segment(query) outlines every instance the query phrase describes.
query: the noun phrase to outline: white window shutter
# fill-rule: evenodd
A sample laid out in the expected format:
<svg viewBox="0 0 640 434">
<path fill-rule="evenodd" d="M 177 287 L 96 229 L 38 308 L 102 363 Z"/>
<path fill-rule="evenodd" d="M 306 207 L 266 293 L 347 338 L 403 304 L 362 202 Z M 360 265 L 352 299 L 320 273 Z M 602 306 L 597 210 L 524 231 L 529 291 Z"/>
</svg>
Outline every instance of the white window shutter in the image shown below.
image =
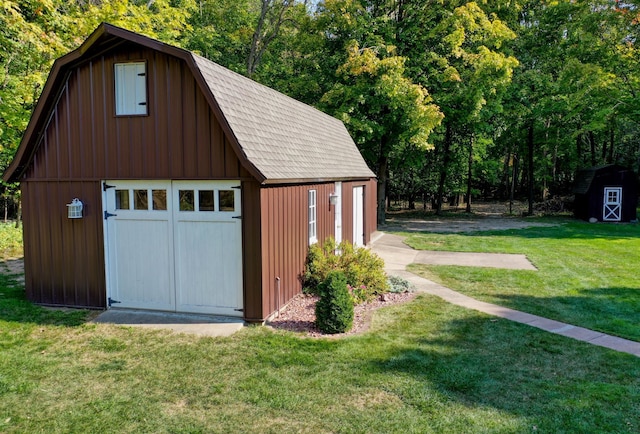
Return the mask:
<svg viewBox="0 0 640 434">
<path fill-rule="evenodd" d="M 116 111 L 116 115 L 147 115 L 146 65 L 144 62 L 132 62 L 130 63 L 121 63 L 115 64 Z"/>
</svg>

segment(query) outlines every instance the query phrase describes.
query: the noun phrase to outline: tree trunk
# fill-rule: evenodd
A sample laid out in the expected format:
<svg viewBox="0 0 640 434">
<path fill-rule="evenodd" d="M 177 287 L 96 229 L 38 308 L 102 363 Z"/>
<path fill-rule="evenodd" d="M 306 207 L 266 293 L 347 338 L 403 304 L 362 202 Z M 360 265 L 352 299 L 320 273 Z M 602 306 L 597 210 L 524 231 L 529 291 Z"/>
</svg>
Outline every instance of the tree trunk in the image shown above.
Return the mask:
<svg viewBox="0 0 640 434">
<path fill-rule="evenodd" d="M 474 139 L 476 139 L 472 133 L 469 144 L 468 164 L 467 183 L 467 188 L 466 197 L 467 195 L 466 204 L 466 208 L 465 213 L 471 213 L 471 201 L 472 179 L 473 152 Z"/>
<path fill-rule="evenodd" d="M 513 157 L 513 162 L 511 182 L 509 197 L 509 201 L 510 205 L 509 209 L 509 213 L 512 214 L 513 212 L 512 208 L 515 194 L 515 189 L 517 181 L 518 175 L 518 156 L 514 152 Z"/>
<path fill-rule="evenodd" d="M 578 168 L 581 168 L 583 159 L 582 154 L 582 134 L 578 134 L 576 137 L 576 149 L 578 160 Z"/>
<path fill-rule="evenodd" d="M 17 214 L 15 228 L 19 228 L 22 216 L 22 208 L 21 199 L 18 199 L 17 210 Z"/>
<path fill-rule="evenodd" d="M 438 188 L 436 200 L 436 215 L 441 215 L 443 197 L 448 165 L 450 160 L 450 153 L 452 138 L 452 129 L 448 121 L 445 126 L 445 135 L 443 151 L 442 168 L 441 166 L 440 172 Z"/>
<path fill-rule="evenodd" d="M 388 165 L 388 160 L 389 160 L 387 155 L 381 154 L 378 161 L 378 166 L 377 203 L 377 221 L 379 225 L 384 224 L 386 216 L 385 212 L 387 175 Z"/>
<path fill-rule="evenodd" d="M 596 153 L 596 148 L 595 139 L 593 131 L 589 131 L 590 153 L 591 151 L 591 166 L 596 166 L 597 162 Z"/>
<path fill-rule="evenodd" d="M 278 36 L 280 27 L 285 20 L 285 11 L 293 4 L 293 0 L 281 0 L 278 2 L 275 0 L 262 0 L 260 16 L 253 35 L 249 54 L 247 60 L 247 74 L 250 78 L 254 74 L 269 44 Z M 279 6 L 279 10 L 275 9 Z"/>
<path fill-rule="evenodd" d="M 606 162 L 611 164 L 613 161 L 615 141 L 615 123 L 613 120 L 612 123 L 610 131 L 610 138 L 609 153 L 607 159 L 606 157 Z"/>
<path fill-rule="evenodd" d="M 556 133 L 556 141 L 555 143 L 552 164 L 553 165 L 552 170 L 552 180 L 554 184 L 554 186 L 557 181 L 557 173 L 558 151 L 558 146 L 560 139 L 560 128 L 557 128 Z"/>
<path fill-rule="evenodd" d="M 534 188 L 534 123 L 532 120 L 529 125 L 527 142 L 528 146 L 528 194 L 529 197 L 528 202 L 528 215 L 533 215 Z"/>
<path fill-rule="evenodd" d="M 500 199 L 504 200 L 509 197 L 509 193 L 511 186 L 511 149 L 509 149 L 505 156 L 503 167 L 503 185 L 500 190 Z"/>
</svg>

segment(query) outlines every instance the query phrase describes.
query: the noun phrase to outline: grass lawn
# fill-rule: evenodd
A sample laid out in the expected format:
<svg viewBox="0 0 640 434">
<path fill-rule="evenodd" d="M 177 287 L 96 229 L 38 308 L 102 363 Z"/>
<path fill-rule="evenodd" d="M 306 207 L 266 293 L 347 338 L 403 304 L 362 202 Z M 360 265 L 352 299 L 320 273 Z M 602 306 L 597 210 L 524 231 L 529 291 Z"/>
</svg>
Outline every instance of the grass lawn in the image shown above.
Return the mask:
<svg viewBox="0 0 640 434">
<path fill-rule="evenodd" d="M 640 341 L 640 275 L 638 268 L 640 261 L 640 224 L 592 224 L 566 220 L 556 227 L 535 227 L 526 229 L 455 234 L 437 234 L 431 233 L 409 234 L 406 243 L 417 249 L 525 254 L 539 271 L 519 271 L 470 267 L 413 265 L 409 268 L 414 272 L 463 293 L 478 299 L 638 341 Z"/>
<path fill-rule="evenodd" d="M 53 312 L 26 302 L 23 289 L 14 276 L 0 275 L 0 433 L 55 432 L 287 433 L 292 432 L 325 433 L 423 433 L 640 432 L 640 358 L 564 338 L 537 329 L 450 305 L 435 297 L 423 295 L 411 303 L 378 310 L 368 333 L 341 339 L 313 339 L 260 327 L 249 327 L 229 338 L 207 338 L 85 322 L 87 311 Z"/>
</svg>

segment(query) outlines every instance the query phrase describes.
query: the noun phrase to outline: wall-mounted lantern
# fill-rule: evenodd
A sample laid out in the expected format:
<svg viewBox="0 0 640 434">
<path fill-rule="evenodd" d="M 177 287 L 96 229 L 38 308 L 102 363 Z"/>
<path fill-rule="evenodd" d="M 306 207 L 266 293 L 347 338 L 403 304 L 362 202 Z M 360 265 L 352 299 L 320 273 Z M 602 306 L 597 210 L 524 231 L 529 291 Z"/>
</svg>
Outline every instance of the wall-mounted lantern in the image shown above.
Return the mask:
<svg viewBox="0 0 640 434">
<path fill-rule="evenodd" d="M 83 204 L 78 198 L 74 198 L 70 204 L 67 204 L 68 210 L 68 218 L 71 219 L 75 219 L 82 218 Z"/>
<path fill-rule="evenodd" d="M 330 205 L 337 205 L 339 197 L 337 194 L 333 193 L 329 195 L 329 199 Z"/>
</svg>

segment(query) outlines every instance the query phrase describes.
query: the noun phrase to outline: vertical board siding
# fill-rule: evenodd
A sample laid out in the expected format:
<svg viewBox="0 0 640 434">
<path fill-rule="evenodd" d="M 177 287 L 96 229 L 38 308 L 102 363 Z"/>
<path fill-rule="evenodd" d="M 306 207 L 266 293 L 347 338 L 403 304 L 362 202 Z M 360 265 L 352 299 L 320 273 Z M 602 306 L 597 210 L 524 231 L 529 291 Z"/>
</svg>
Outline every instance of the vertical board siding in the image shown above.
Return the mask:
<svg viewBox="0 0 640 434">
<path fill-rule="evenodd" d="M 343 240 L 346 240 L 352 243 L 354 239 L 353 222 L 353 191 L 354 183 L 350 182 L 343 182 L 342 192 L 343 198 L 342 208 L 343 220 Z"/>
<path fill-rule="evenodd" d="M 125 44 L 115 51 L 103 54 L 73 68 L 56 104 L 33 160 L 23 180 L 25 259 L 27 293 L 30 299 L 39 303 L 71 306 L 106 307 L 101 192 L 100 180 L 107 179 L 249 179 L 250 175 L 241 165 L 215 116 L 186 64 L 180 60 L 155 51 Z M 148 85 L 148 116 L 115 116 L 114 64 L 118 62 L 146 60 Z M 261 306 L 261 298 L 256 296 L 259 280 L 247 273 L 260 270 L 259 255 L 259 217 L 247 222 L 258 241 L 249 241 L 247 257 L 246 279 L 251 297 L 257 297 L 257 305 Z M 85 204 L 83 220 L 68 220 L 66 205 L 76 196 Z M 247 201 L 245 215 L 259 216 L 259 212 L 251 207 L 259 205 L 259 186 L 253 186 L 253 199 Z M 252 310 L 249 300 L 247 315 L 261 316 L 261 307 Z"/>
<path fill-rule="evenodd" d="M 27 180 L 150 179 L 228 179 L 249 178 L 250 174 L 242 166 L 189 69 L 183 61 L 152 50 L 125 47 L 113 56 L 103 55 L 73 69 L 56 106 L 33 164 L 27 174 Z M 115 116 L 114 89 L 114 64 L 119 61 L 147 61 L 148 95 L 148 116 Z"/>
<path fill-rule="evenodd" d="M 242 249 L 244 272 L 244 298 L 243 303 L 245 320 L 252 322 L 259 322 L 264 318 L 262 311 L 262 277 L 263 269 L 261 245 L 262 241 L 260 218 L 260 185 L 255 181 L 244 181 L 242 185 L 242 222 L 243 226 Z"/>
<path fill-rule="evenodd" d="M 79 307 L 105 307 L 105 290 L 104 255 L 102 247 L 101 192 L 98 184 L 91 182 L 61 182 L 55 183 L 23 182 L 21 186 L 24 199 L 24 247 L 25 251 L 26 293 L 30 299 L 40 303 Z M 84 206 L 82 219 L 67 219 L 67 205 L 73 197 L 83 197 Z"/>
<path fill-rule="evenodd" d="M 370 179 L 365 186 L 365 199 L 364 197 L 365 205 L 365 243 L 368 245 L 371 241 L 372 234 L 377 231 L 377 179 Z"/>
<path fill-rule="evenodd" d="M 302 288 L 300 279 L 309 245 L 308 228 L 308 190 L 316 190 L 317 224 L 317 238 L 320 243 L 329 237 L 335 235 L 334 207 L 329 204 L 329 196 L 334 190 L 334 183 L 268 187 L 261 188 L 262 240 L 262 275 L 263 283 L 262 315 L 264 319 L 287 303 L 291 298 L 300 293 Z M 280 277 L 280 294 L 277 290 L 277 277 Z"/>
</svg>

